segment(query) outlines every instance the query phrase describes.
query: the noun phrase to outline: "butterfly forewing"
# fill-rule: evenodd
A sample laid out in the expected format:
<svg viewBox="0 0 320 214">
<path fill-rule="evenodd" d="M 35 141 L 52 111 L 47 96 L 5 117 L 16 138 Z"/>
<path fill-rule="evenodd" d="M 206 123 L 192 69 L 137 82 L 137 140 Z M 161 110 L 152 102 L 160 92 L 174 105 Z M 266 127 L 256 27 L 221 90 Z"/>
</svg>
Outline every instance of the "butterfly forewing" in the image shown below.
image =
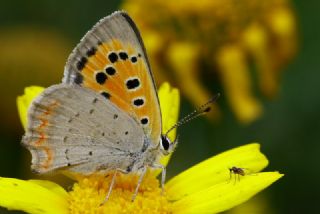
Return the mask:
<svg viewBox="0 0 320 214">
<path fill-rule="evenodd" d="M 101 20 L 86 34 L 70 56 L 65 68 L 64 83 L 81 85 L 82 87 L 89 88 L 101 94 L 108 100 L 126 112 L 142 126 L 146 135 L 154 144 L 158 144 L 161 132 L 161 115 L 158 100 L 154 83 L 144 46 L 136 26 L 128 15 L 123 12 L 115 12 L 115 13 Z"/>
<path fill-rule="evenodd" d="M 100 95 L 93 91 L 76 85 L 68 85 L 63 83 L 48 88 L 33 102 L 28 113 L 28 125 L 26 133 L 23 139 L 23 144 L 32 152 L 32 168 L 36 171 L 42 173 L 67 166 L 71 170 L 87 174 L 97 171 L 120 169 L 126 170 L 134 161 L 131 154 L 139 153 L 143 148 L 144 144 L 144 133 L 142 128 L 134 119 Z"/>
</svg>

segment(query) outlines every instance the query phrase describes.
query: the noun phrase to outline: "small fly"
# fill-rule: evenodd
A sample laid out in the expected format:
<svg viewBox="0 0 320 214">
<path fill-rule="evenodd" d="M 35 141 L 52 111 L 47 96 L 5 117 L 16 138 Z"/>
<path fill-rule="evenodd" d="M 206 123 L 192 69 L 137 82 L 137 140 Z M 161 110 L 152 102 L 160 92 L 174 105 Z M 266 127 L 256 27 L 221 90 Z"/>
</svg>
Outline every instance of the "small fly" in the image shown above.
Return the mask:
<svg viewBox="0 0 320 214">
<path fill-rule="evenodd" d="M 234 166 L 230 168 L 229 167 L 230 177 L 230 181 L 232 177 L 232 174 L 236 175 L 234 176 L 235 178 L 235 183 L 236 181 L 238 176 L 238 181 L 240 181 L 240 176 L 244 176 L 246 175 L 245 170 L 245 168 L 242 168 Z"/>
</svg>

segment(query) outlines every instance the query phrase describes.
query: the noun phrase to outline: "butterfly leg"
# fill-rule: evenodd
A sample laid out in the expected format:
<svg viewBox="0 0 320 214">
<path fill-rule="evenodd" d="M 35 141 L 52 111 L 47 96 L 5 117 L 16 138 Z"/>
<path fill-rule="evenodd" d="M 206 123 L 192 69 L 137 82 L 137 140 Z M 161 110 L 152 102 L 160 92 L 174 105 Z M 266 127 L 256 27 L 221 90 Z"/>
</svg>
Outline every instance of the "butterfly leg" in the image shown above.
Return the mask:
<svg viewBox="0 0 320 214">
<path fill-rule="evenodd" d="M 162 194 L 164 194 L 164 186 L 166 178 L 166 167 L 160 164 L 155 164 L 150 167 L 161 169 L 162 171 L 161 178 L 161 182 Z"/>
<path fill-rule="evenodd" d="M 108 200 L 110 196 L 115 183 L 116 176 L 118 172 L 123 172 L 121 173 L 127 174 L 128 172 L 124 170 L 120 169 L 116 169 L 113 175 L 109 188 L 108 192 L 104 200 L 100 205 L 101 206 L 105 204 Z"/>
<path fill-rule="evenodd" d="M 132 201 L 131 199 L 132 203 L 135 199 L 138 193 L 139 188 L 142 182 L 143 178 L 146 173 L 147 169 L 147 167 L 143 167 L 142 170 L 141 174 L 138 181 L 135 191 L 132 197 Z"/>
<path fill-rule="evenodd" d="M 106 197 L 104 202 L 106 202 L 109 198 L 111 194 L 113 187 L 115 183 L 115 179 L 117 174 L 117 170 L 115 170 L 115 171 L 112 178 L 109 188 L 108 193 Z"/>
</svg>

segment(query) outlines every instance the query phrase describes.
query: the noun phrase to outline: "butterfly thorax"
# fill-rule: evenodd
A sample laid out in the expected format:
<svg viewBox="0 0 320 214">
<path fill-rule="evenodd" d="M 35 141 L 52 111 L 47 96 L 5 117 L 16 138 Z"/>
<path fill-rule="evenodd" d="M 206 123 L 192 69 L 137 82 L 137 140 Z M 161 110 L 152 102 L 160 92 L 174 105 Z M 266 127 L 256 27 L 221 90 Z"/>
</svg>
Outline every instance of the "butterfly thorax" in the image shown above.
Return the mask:
<svg viewBox="0 0 320 214">
<path fill-rule="evenodd" d="M 151 168 L 158 164 L 159 160 L 162 155 L 162 152 L 160 147 L 159 144 L 156 146 L 155 147 L 153 143 L 151 143 L 149 139 L 144 139 L 146 140 L 145 145 L 147 145 L 146 147 L 141 150 L 141 152 L 136 153 L 133 158 L 132 160 L 132 164 L 129 166 L 128 167 L 126 171 L 129 172 L 141 171 L 143 168 L 147 167 L 151 167 Z"/>
</svg>

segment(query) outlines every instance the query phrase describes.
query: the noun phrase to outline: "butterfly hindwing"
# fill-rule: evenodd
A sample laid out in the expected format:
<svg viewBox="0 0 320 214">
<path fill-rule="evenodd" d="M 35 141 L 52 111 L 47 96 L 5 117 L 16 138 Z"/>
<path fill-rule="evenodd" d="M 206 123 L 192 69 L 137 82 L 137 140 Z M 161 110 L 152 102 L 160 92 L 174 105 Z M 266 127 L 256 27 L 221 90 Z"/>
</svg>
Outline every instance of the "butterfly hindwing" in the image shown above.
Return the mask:
<svg viewBox="0 0 320 214">
<path fill-rule="evenodd" d="M 32 169 L 37 172 L 42 173 L 65 167 L 71 170 L 88 174 L 96 171 L 111 170 L 117 168 L 124 170 L 134 162 L 132 158 L 131 154 L 139 152 L 143 149 L 144 143 L 144 136 L 143 129 L 134 119 L 107 100 L 102 96 L 91 90 L 75 85 L 68 85 L 64 83 L 47 88 L 36 100 L 34 100 L 28 113 L 28 126 L 22 143 L 32 152 Z"/>
<path fill-rule="evenodd" d="M 70 56 L 65 68 L 65 72 L 63 82 L 69 84 L 76 84 L 86 88 L 89 88 L 101 94 L 107 99 L 132 117 L 143 127 L 145 135 L 150 138 L 152 143 L 158 144 L 161 131 L 161 116 L 158 98 L 144 46 L 137 28 L 129 16 L 124 12 L 116 12 L 101 20 L 86 34 Z"/>
</svg>

